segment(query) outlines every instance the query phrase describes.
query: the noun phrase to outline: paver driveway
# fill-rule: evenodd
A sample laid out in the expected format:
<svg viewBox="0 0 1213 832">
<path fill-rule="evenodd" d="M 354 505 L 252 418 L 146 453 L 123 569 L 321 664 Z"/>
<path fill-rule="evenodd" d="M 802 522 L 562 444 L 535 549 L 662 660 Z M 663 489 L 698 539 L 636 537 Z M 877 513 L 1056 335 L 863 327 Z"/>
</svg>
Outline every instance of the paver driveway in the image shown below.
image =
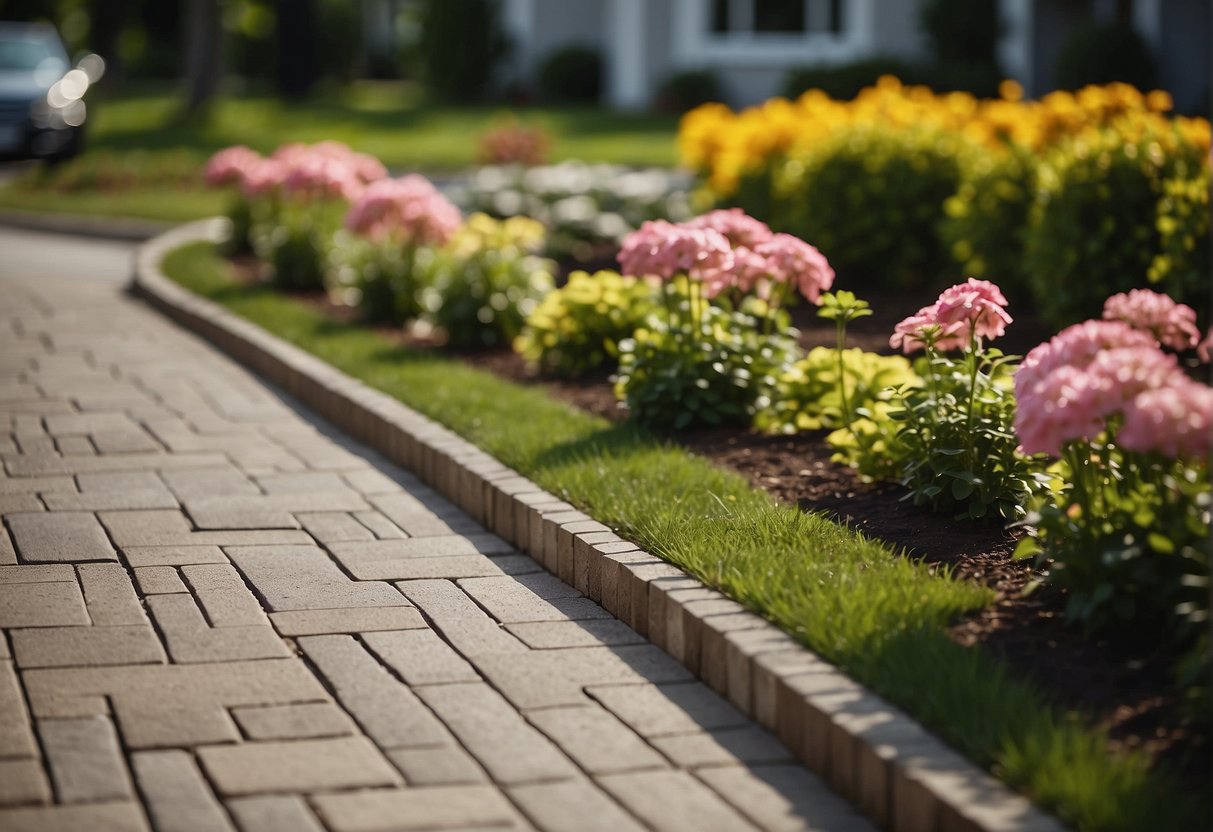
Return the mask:
<svg viewBox="0 0 1213 832">
<path fill-rule="evenodd" d="M 490 534 L 407 473 L 332 432 L 208 347 L 123 295 L 115 280 L 68 280 L 54 274 L 56 240 L 0 234 L 12 256 L 0 266 L 0 514 L 0 829 L 331 830 L 485 828 L 605 830 L 868 829 L 865 822 L 792 759 L 777 741 L 699 683 L 664 653 Z M 96 266 L 113 272 L 113 248 L 98 247 Z"/>
</svg>

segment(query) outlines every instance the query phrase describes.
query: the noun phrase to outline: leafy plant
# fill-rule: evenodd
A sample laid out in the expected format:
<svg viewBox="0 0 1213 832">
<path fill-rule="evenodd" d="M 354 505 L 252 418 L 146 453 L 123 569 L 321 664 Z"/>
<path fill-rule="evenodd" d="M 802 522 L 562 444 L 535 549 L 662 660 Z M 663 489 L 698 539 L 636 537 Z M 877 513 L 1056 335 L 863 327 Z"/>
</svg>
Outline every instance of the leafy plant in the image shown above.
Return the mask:
<svg viewBox="0 0 1213 832">
<path fill-rule="evenodd" d="M 764 334 L 764 319 L 742 311 L 730 311 L 710 304 L 703 309 L 697 327 L 658 325 L 640 330 L 620 344 L 620 366 L 615 389 L 633 417 L 642 424 L 667 430 L 696 426 L 749 425 L 757 413 L 768 406 L 778 380 L 799 355 L 795 332 L 782 327 L 772 334 Z M 682 300 L 676 313 L 679 319 L 690 315 L 691 302 L 688 296 Z"/>
<path fill-rule="evenodd" d="M 542 60 L 537 70 L 537 80 L 541 94 L 547 99 L 560 102 L 596 103 L 601 92 L 602 69 L 602 57 L 598 50 L 590 46 L 574 45 L 555 49 Z"/>
<path fill-rule="evenodd" d="M 270 264 L 272 282 L 278 287 L 293 291 L 310 291 L 324 288 L 330 246 L 333 235 L 340 226 L 346 205 L 333 202 L 303 202 L 284 198 L 277 203 L 276 209 L 258 223 L 253 234 L 254 249 L 258 256 Z"/>
<path fill-rule="evenodd" d="M 658 307 L 656 287 L 641 279 L 624 277 L 613 271 L 600 271 L 594 274 L 578 271 L 572 273 L 564 287 L 548 292 L 526 321 L 525 327 L 514 343 L 514 350 L 546 375 L 579 376 L 607 367 L 618 358 L 618 343 L 634 334 Z"/>
<path fill-rule="evenodd" d="M 537 222 L 520 217 L 498 222 L 484 215 L 473 215 L 447 245 L 440 248 L 420 248 L 414 261 L 422 317 L 445 331 L 449 344 L 463 349 L 509 345 L 519 334 L 527 317 L 532 313 L 542 297 L 554 287 L 552 263 L 532 253 L 543 245 L 543 229 Z"/>
<path fill-rule="evenodd" d="M 373 241 L 342 231 L 334 236 L 330 259 L 328 286 L 330 293 L 337 302 L 358 308 L 366 321 L 401 324 L 417 316 L 420 310 L 415 274 L 416 246 L 391 242 Z"/>
</svg>

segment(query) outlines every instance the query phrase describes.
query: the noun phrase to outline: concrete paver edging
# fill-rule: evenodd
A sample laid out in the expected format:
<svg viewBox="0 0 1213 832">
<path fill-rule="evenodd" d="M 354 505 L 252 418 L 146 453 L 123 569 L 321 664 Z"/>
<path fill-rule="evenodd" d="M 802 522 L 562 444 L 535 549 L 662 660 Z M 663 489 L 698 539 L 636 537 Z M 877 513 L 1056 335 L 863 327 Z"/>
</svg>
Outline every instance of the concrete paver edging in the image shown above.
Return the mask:
<svg viewBox="0 0 1213 832">
<path fill-rule="evenodd" d="M 172 224 L 163 221 L 135 218 L 49 213 L 0 209 L 0 226 L 25 230 L 133 242 L 142 242 L 161 234 L 172 228 Z"/>
<path fill-rule="evenodd" d="M 166 253 L 189 242 L 218 239 L 225 227 L 220 219 L 182 225 L 144 244 L 137 254 L 131 289 L 159 310 L 284 389 L 330 421 L 421 478 L 477 520 L 654 642 L 748 715 L 778 735 L 795 756 L 884 828 L 898 832 L 1059 832 L 1066 827 L 957 753 L 896 707 L 855 682 L 771 624 L 668 563 L 647 554 L 439 424 L 167 279 L 159 267 Z"/>
</svg>

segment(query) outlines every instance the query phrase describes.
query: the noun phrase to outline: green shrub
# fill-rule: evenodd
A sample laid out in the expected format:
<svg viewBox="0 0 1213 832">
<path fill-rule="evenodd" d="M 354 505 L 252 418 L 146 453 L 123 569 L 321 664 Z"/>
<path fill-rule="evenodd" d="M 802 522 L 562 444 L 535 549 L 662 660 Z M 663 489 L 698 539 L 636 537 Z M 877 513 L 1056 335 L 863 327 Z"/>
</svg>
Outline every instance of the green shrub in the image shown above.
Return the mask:
<svg viewBox="0 0 1213 832">
<path fill-rule="evenodd" d="M 774 222 L 818 247 L 830 260 L 837 272 L 853 282 L 896 289 L 920 289 L 938 285 L 951 268 L 951 261 L 937 234 L 945 200 L 955 193 L 960 181 L 961 158 L 970 148 L 955 136 L 928 130 L 893 131 L 867 125 L 841 129 L 805 153 L 786 164 L 775 175 L 776 196 L 784 206 Z"/>
<path fill-rule="evenodd" d="M 757 316 L 708 305 L 702 312 L 702 338 L 683 325 L 667 326 L 655 317 L 653 326 L 639 330 L 620 344 L 620 363 L 616 393 L 638 423 L 663 430 L 703 426 L 749 426 L 758 412 L 768 407 L 778 380 L 796 359 L 799 352 L 794 332 L 783 328 L 770 335 L 763 333 L 763 323 Z"/>
<path fill-rule="evenodd" d="M 998 0 L 927 0 L 920 6 L 919 17 L 937 61 L 976 64 L 994 62 L 1000 26 L 999 19 Z"/>
<path fill-rule="evenodd" d="M 759 415 L 758 426 L 768 430 L 791 433 L 807 430 L 833 429 L 844 425 L 842 396 L 839 387 L 839 353 L 837 349 L 816 347 L 780 377 L 770 408 Z M 919 381 L 908 360 L 900 356 L 885 356 L 853 348 L 842 351 L 842 361 L 845 368 L 845 391 L 847 403 L 853 411 L 860 409 L 870 410 L 877 402 L 888 401 L 891 394 L 890 387 L 916 385 Z"/>
<path fill-rule="evenodd" d="M 998 85 L 1004 76 L 993 62 L 975 62 L 953 61 L 925 63 L 909 61 L 894 57 L 876 57 L 844 64 L 826 67 L 801 67 L 790 69 L 784 78 L 781 95 L 794 100 L 810 89 L 819 89 L 834 99 L 847 101 L 855 98 L 863 89 L 874 85 L 880 77 L 888 75 L 898 78 L 903 84 L 927 86 L 938 92 L 967 91 L 982 97 L 991 97 L 997 94 Z"/>
<path fill-rule="evenodd" d="M 543 246 L 543 227 L 534 220 L 518 217 L 499 222 L 480 213 L 469 218 L 453 239 L 443 248 L 420 248 L 415 255 L 414 272 L 422 318 L 445 331 L 449 345 L 461 349 L 509 346 L 520 333 L 525 321 L 545 294 L 554 288 L 554 264 L 532 253 Z"/>
<path fill-rule="evenodd" d="M 600 271 L 592 275 L 581 270 L 570 275 L 566 286 L 548 293 L 527 319 L 523 332 L 514 342 L 515 351 L 546 375 L 577 376 L 609 367 L 617 359 L 619 342 L 632 336 L 657 307 L 656 290 L 643 280 L 621 276 L 617 272 Z"/>
<path fill-rule="evenodd" d="M 1210 169 L 1200 165 L 1195 173 L 1173 177 L 1163 182 L 1162 193 L 1158 204 L 1156 226 L 1160 236 L 1159 250 L 1150 264 L 1147 277 L 1151 284 L 1163 284 L 1167 293 L 1180 298 L 1201 313 L 1210 308 L 1210 227 Z"/>
<path fill-rule="evenodd" d="M 945 201 L 945 217 L 940 227 L 940 236 L 964 274 L 987 278 L 999 284 L 1012 303 L 1029 300 L 1024 263 L 1025 237 L 1035 189 L 1035 158 L 1027 152 L 1012 152 L 1007 154 L 973 153 L 963 171 L 961 183 L 956 193 Z"/>
<path fill-rule="evenodd" d="M 286 200 L 267 212 L 265 217 L 258 217 L 253 232 L 254 249 L 258 257 L 270 264 L 272 282 L 280 288 L 292 291 L 308 291 L 324 289 L 332 237 L 338 230 L 347 205 L 337 202 L 298 202 Z"/>
<path fill-rule="evenodd" d="M 1164 252 L 1159 213 L 1169 179 L 1199 179 L 1204 163 L 1197 151 L 1163 152 L 1156 136 L 1134 141 L 1110 129 L 1091 137 L 1076 137 L 1062 142 L 1041 161 L 1037 194 L 1026 238 L 1025 268 L 1040 312 L 1050 323 L 1060 327 L 1090 317 L 1099 317 L 1104 299 L 1112 294 L 1148 285 L 1156 257 Z M 1153 271 L 1159 280 L 1165 275 L 1173 279 L 1156 288 L 1185 303 L 1200 301 L 1192 266 Z M 1182 189 L 1176 188 L 1162 208 L 1171 218 L 1180 208 Z M 1200 255 L 1192 253 L 1190 262 L 1199 262 Z M 1176 237 L 1173 245 L 1184 246 Z"/>
<path fill-rule="evenodd" d="M 1156 85 L 1157 73 L 1155 61 L 1145 41 L 1130 24 L 1115 22 L 1089 22 L 1073 28 L 1058 54 L 1054 75 L 1057 88 L 1076 90 L 1091 84 L 1104 84 L 1116 81 L 1124 82 L 1143 90 L 1153 89 Z"/>
<path fill-rule="evenodd" d="M 711 70 L 701 69 L 678 72 L 670 76 L 661 84 L 656 97 L 656 107 L 664 112 L 684 113 L 705 103 L 722 101 L 724 97 L 723 89 L 717 74 Z"/>
<path fill-rule="evenodd" d="M 376 242 L 342 231 L 335 235 L 330 256 L 328 287 L 335 300 L 346 305 L 358 308 L 364 319 L 372 322 L 401 324 L 416 317 L 420 310 L 414 268 L 416 249 L 411 246 Z"/>
<path fill-rule="evenodd" d="M 556 49 L 543 59 L 537 70 L 537 81 L 540 93 L 547 99 L 559 102 L 593 103 L 598 101 L 601 92 L 602 62 L 600 53 L 592 47 L 575 45 Z"/>
<path fill-rule="evenodd" d="M 421 32 L 418 51 L 423 76 L 431 92 L 440 98 L 457 101 L 482 98 L 490 85 L 495 67 L 508 51 L 508 45 L 499 21 L 499 3 L 494 0 L 423 0 L 421 14 Z"/>
</svg>

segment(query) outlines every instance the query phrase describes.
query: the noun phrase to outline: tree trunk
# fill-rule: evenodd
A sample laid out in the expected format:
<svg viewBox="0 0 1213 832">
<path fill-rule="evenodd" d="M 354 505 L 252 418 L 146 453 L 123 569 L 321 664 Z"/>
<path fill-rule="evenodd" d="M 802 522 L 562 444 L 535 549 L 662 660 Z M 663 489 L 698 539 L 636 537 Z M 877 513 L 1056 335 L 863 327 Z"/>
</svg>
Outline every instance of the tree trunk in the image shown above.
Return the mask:
<svg viewBox="0 0 1213 832">
<path fill-rule="evenodd" d="M 186 94 L 186 113 L 192 115 L 202 110 L 217 95 L 222 73 L 222 38 L 220 0 L 188 0 L 184 23 Z"/>
<path fill-rule="evenodd" d="M 280 93 L 288 97 L 303 97 L 311 91 L 319 77 L 318 65 L 315 0 L 275 0 L 278 55 L 277 74 L 277 86 Z"/>
</svg>

